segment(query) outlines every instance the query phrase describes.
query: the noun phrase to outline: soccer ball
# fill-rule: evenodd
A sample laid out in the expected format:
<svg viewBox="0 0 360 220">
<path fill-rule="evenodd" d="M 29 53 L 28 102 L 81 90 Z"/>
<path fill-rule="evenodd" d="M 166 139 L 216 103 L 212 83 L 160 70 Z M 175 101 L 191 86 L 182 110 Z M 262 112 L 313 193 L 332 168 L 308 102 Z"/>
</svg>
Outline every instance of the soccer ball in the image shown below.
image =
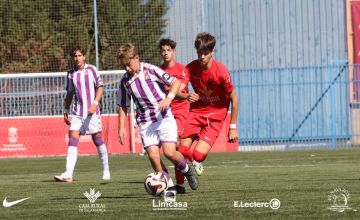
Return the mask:
<svg viewBox="0 0 360 220">
<path fill-rule="evenodd" d="M 168 186 L 168 183 L 166 178 L 162 173 L 154 172 L 149 174 L 145 177 L 144 184 L 145 189 L 149 194 L 153 195 L 158 196 L 162 194 L 162 192 L 166 190 Z"/>
</svg>

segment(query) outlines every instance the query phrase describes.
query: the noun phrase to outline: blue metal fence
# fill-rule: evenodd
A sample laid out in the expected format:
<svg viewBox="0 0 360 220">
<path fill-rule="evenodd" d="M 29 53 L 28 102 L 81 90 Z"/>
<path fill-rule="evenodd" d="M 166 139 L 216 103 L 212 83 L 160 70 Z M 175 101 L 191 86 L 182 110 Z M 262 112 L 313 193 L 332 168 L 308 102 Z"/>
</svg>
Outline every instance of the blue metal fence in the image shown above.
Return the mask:
<svg viewBox="0 0 360 220">
<path fill-rule="evenodd" d="M 240 142 L 244 144 L 263 144 L 307 142 L 328 142 L 332 145 L 336 144 L 339 140 L 345 141 L 349 140 L 352 135 L 350 119 L 350 107 L 349 82 L 348 77 L 349 71 L 348 64 L 340 65 L 296 68 L 257 69 L 233 72 L 232 76 L 237 88 L 240 106 L 239 111 L 239 128 Z"/>
</svg>

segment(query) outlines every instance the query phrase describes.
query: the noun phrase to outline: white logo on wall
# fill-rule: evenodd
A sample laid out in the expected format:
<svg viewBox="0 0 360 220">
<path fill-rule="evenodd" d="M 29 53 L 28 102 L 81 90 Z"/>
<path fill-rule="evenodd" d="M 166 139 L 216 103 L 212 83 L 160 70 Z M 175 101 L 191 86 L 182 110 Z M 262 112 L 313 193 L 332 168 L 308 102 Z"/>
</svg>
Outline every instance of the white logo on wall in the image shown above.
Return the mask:
<svg viewBox="0 0 360 220">
<path fill-rule="evenodd" d="M 86 191 L 86 192 L 82 194 L 90 201 L 90 204 L 80 204 L 79 207 L 79 212 L 104 212 L 106 211 L 106 207 L 105 204 L 103 204 L 95 203 L 97 199 L 101 196 L 101 193 L 99 191 L 95 192 L 96 191 L 95 188 L 90 188 L 89 192 Z"/>
<path fill-rule="evenodd" d="M 175 191 L 171 191 L 165 190 L 163 194 L 163 200 L 164 201 L 152 199 L 152 204 L 153 210 L 187 210 L 187 206 L 188 206 L 187 202 L 177 202 L 176 199 L 176 193 Z"/>
<path fill-rule="evenodd" d="M 10 127 L 8 130 L 8 135 L 9 135 L 8 137 L 9 143 L 14 144 L 16 143 L 18 138 L 17 135 L 17 131 L 18 129 L 14 127 Z"/>
<path fill-rule="evenodd" d="M 15 127 L 11 127 L 9 128 L 8 129 L 8 140 L 9 144 L 2 144 L 3 148 L 0 148 L 0 151 L 22 151 L 26 150 L 26 149 L 23 144 L 16 143 L 18 142 L 18 129 Z"/>
<path fill-rule="evenodd" d="M 351 197 L 350 192 L 349 194 L 348 190 L 340 188 L 335 188 L 328 196 L 328 200 L 332 202 L 332 205 L 329 207 L 327 209 L 338 212 L 344 212 L 345 210 L 349 210 L 358 211 L 347 206 L 349 205 L 349 201 Z"/>
<path fill-rule="evenodd" d="M 281 204 L 280 200 L 276 198 L 274 198 L 269 201 L 270 202 L 247 201 L 234 201 L 233 206 L 236 208 L 269 208 L 269 207 L 274 210 L 279 209 Z"/>
</svg>

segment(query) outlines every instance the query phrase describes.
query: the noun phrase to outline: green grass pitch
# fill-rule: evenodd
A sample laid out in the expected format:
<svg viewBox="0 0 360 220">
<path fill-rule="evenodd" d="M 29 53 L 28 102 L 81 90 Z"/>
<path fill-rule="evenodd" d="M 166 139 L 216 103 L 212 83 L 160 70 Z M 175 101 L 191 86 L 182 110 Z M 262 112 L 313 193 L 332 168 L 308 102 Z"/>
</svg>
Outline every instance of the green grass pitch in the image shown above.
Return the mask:
<svg viewBox="0 0 360 220">
<path fill-rule="evenodd" d="M 53 176 L 61 173 L 65 165 L 65 157 L 0 159 L 0 198 L 2 202 L 6 196 L 8 201 L 13 201 L 24 198 L 31 198 L 8 208 L 0 206 L 0 219 L 135 219 L 360 219 L 360 148 L 349 149 L 272 152 L 210 153 L 204 164 L 205 170 L 203 175 L 199 177 L 200 185 L 198 191 L 192 191 L 187 185 L 187 193 L 183 195 L 177 195 L 176 202 L 187 203 L 186 210 L 153 210 L 153 201 L 158 202 L 161 198 L 148 195 L 143 188 L 143 180 L 146 174 L 152 172 L 148 158 L 137 155 L 116 155 L 110 156 L 111 181 L 107 183 L 101 181 L 102 172 L 99 159 L 94 156 L 85 156 L 79 157 L 74 176 L 74 183 L 58 183 L 53 181 Z M 347 205 L 350 209 L 340 213 L 328 209 L 334 203 L 327 198 L 335 188 L 348 190 L 348 201 Z M 268 207 L 249 208 L 241 207 L 234 207 L 234 202 L 240 203 L 253 202 L 269 202 L 273 197 L 281 201 L 280 209 L 274 210 Z M 89 208 L 90 202 L 83 194 L 89 191 L 91 187 L 102 194 L 95 202 L 102 210 Z M 79 207 L 88 208 L 86 212 L 81 212 Z M 171 174 L 174 178 L 173 168 L 169 168 Z M 170 166 L 170 161 L 164 160 L 166 164 Z"/>
</svg>

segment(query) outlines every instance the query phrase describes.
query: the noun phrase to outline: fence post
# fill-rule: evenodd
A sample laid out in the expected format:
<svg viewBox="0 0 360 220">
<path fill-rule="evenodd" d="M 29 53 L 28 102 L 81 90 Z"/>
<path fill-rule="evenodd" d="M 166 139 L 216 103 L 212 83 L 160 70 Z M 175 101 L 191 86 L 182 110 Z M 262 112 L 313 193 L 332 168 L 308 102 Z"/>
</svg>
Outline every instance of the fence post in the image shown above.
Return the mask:
<svg viewBox="0 0 360 220">
<path fill-rule="evenodd" d="M 335 97 L 335 83 L 330 90 L 330 99 L 331 117 L 331 146 L 334 148 L 336 148 L 336 109 L 335 102 L 336 104 Z M 334 64 L 329 67 L 333 69 L 332 70 L 328 72 L 333 73 L 331 78 L 333 78 L 336 73 L 335 70 L 335 66 Z"/>
<path fill-rule="evenodd" d="M 97 0 L 93 0 L 94 14 L 94 32 L 95 48 L 96 65 L 96 67 L 99 71 L 99 64 L 98 47 L 98 29 L 97 22 L 98 24 L 97 13 Z"/>
</svg>

